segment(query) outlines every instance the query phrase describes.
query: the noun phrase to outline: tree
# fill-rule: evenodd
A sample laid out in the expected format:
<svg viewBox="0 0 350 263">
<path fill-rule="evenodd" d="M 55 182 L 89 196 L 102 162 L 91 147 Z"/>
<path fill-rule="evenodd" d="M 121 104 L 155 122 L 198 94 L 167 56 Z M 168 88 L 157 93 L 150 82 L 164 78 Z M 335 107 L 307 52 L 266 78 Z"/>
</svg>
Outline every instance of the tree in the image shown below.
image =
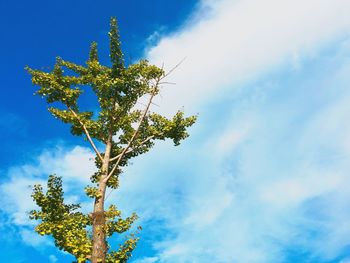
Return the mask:
<svg viewBox="0 0 350 263">
<path fill-rule="evenodd" d="M 179 145 L 180 141 L 188 137 L 187 128 L 194 124 L 196 116 L 185 117 L 183 112 L 179 111 L 170 119 L 149 110 L 155 96 L 157 96 L 167 74 L 163 69 L 150 64 L 145 60 L 128 66 L 124 64 L 116 18 L 111 18 L 109 35 L 110 41 L 110 52 L 111 66 L 101 65 L 98 58 L 97 44 L 93 42 L 90 49 L 89 57 L 85 66 L 66 61 L 58 57 L 52 71 L 46 72 L 25 67 L 32 77 L 32 83 L 39 86 L 36 94 L 42 96 L 50 106 L 48 110 L 53 116 L 70 125 L 72 134 L 85 137 L 96 154 L 95 163 L 98 171 L 90 177 L 92 185 L 85 188 L 86 195 L 94 199 L 93 211 L 89 214 L 79 213 L 80 204 L 65 204 L 63 196 L 62 179 L 54 175 L 49 176 L 46 193 L 40 185 L 34 185 L 32 197 L 40 209 L 30 212 L 31 219 L 40 220 L 35 230 L 41 235 L 51 235 L 54 239 L 57 247 L 75 256 L 77 262 L 126 262 L 136 245 L 138 239 L 135 234 L 130 234 L 124 244 L 120 245 L 119 250 L 113 251 L 107 240 L 114 232 L 123 233 L 129 230 L 132 224 L 137 218 L 135 213 L 123 220 L 120 212 L 114 204 L 105 209 L 106 188 L 115 189 L 119 187 L 119 176 L 132 158 L 149 151 L 157 140 L 172 139 L 175 145 Z M 98 100 L 99 112 L 85 111 L 79 107 L 78 100 L 83 91 L 88 88 L 92 89 Z M 148 97 L 148 101 L 143 110 L 139 110 L 135 106 L 141 97 Z M 99 150 L 104 147 L 104 151 Z"/>
</svg>

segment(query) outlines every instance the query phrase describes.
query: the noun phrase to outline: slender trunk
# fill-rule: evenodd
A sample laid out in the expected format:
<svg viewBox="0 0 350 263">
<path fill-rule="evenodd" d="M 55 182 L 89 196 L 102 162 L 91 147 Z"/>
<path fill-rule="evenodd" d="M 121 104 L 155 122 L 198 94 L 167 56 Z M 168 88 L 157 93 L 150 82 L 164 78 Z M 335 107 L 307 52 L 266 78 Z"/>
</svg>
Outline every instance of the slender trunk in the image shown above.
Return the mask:
<svg viewBox="0 0 350 263">
<path fill-rule="evenodd" d="M 105 232 L 104 229 L 105 224 L 104 203 L 105 195 L 107 184 L 104 180 L 108 175 L 108 170 L 110 159 L 110 155 L 112 144 L 112 136 L 110 135 L 108 139 L 101 169 L 102 173 L 99 183 L 98 189 L 100 194 L 100 196 L 95 199 L 94 210 L 92 215 L 93 225 L 93 239 L 92 250 L 91 263 L 105 263 L 107 249 Z"/>
</svg>

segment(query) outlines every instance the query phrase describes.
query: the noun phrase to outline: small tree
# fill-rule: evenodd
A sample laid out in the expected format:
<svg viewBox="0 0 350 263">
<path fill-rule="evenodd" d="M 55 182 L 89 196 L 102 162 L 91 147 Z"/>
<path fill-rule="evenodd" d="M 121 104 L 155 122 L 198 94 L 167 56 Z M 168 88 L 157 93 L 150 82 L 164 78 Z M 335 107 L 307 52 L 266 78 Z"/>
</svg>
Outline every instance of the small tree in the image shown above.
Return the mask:
<svg viewBox="0 0 350 263">
<path fill-rule="evenodd" d="M 119 176 L 131 158 L 147 152 L 151 149 L 156 140 L 172 139 L 175 145 L 179 145 L 180 141 L 189 136 L 186 131 L 196 120 L 195 116 L 185 118 L 182 111 L 178 111 L 172 119 L 168 119 L 156 113 L 150 112 L 150 107 L 154 98 L 159 92 L 163 80 L 167 75 L 162 69 L 150 64 L 145 60 L 125 67 L 122 53 L 116 19 L 111 17 L 109 36 L 110 40 L 110 51 L 111 67 L 99 64 L 97 44 L 93 41 L 86 65 L 80 65 L 57 58 L 52 72 L 47 72 L 26 68 L 32 77 L 32 83 L 40 87 L 35 93 L 45 98 L 50 107 L 48 109 L 54 117 L 71 125 L 71 131 L 73 135 L 84 136 L 96 154 L 95 163 L 98 171 L 90 177 L 92 185 L 85 188 L 86 195 L 94 199 L 93 211 L 89 215 L 78 211 L 79 204 L 68 205 L 64 203 L 61 177 L 49 176 L 46 194 L 40 185 L 34 185 L 32 197 L 40 209 L 30 212 L 31 218 L 40 221 L 35 230 L 41 235 L 51 235 L 54 239 L 57 247 L 75 256 L 77 262 L 126 262 L 136 245 L 138 238 L 133 234 L 129 235 L 126 241 L 114 252 L 106 241 L 114 232 L 121 233 L 129 230 L 132 224 L 137 218 L 136 213 L 124 219 L 116 206 L 112 205 L 105 209 L 106 188 L 115 189 L 119 187 Z M 86 88 L 91 88 L 98 98 L 99 112 L 81 110 L 77 100 Z M 148 95 L 148 101 L 143 110 L 138 110 L 135 106 L 139 99 Z M 104 145 L 104 151 L 100 151 L 99 145 Z M 65 69 L 72 74 L 65 74 Z"/>
</svg>

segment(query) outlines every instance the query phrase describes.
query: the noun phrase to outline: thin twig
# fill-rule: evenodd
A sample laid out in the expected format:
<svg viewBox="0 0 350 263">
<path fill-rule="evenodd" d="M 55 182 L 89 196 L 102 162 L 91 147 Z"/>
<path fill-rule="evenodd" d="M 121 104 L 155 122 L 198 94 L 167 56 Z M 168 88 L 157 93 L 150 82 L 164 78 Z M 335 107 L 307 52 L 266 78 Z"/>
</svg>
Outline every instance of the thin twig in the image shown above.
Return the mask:
<svg viewBox="0 0 350 263">
<path fill-rule="evenodd" d="M 151 104 L 155 106 L 159 107 L 161 106 L 153 102 Z"/>
<path fill-rule="evenodd" d="M 167 77 L 168 76 L 177 68 L 186 60 L 186 57 L 185 57 L 171 69 L 165 74 L 164 75 L 160 80 L 161 80 Z"/>
<path fill-rule="evenodd" d="M 161 82 L 159 83 L 160 85 L 165 84 L 172 85 L 176 85 L 176 83 L 174 82 Z"/>
</svg>

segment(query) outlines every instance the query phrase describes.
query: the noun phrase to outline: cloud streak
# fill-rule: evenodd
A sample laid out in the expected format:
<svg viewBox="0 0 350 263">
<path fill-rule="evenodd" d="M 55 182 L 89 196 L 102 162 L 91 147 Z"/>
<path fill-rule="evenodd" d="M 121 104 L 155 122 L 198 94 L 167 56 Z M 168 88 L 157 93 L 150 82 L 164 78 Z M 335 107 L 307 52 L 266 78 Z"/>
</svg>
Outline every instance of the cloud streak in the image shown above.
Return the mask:
<svg viewBox="0 0 350 263">
<path fill-rule="evenodd" d="M 175 87 L 171 86 L 164 89 L 163 99 L 159 101 L 161 108 L 167 112 L 173 112 L 180 104 L 197 112 L 199 104 L 215 95 L 228 91 L 243 81 L 250 80 L 277 68 L 285 63 L 292 64 L 294 68 L 299 68 L 298 61 L 300 56 L 311 56 L 328 43 L 349 33 L 350 26 L 347 11 L 350 7 L 350 3 L 345 0 L 331 1 L 333 0 L 289 1 L 270 0 L 264 1 L 253 0 L 237 1 L 223 0 L 219 1 L 202 1 L 199 9 L 180 30 L 162 38 L 156 46 L 150 47 L 147 56 L 151 61 L 161 66 L 164 61 L 166 68 L 170 68 L 186 57 L 186 61 L 168 79 L 177 83 Z"/>
<path fill-rule="evenodd" d="M 256 82 L 252 86 L 232 95 L 235 105 L 222 105 L 228 98 L 223 96 L 216 105 L 215 114 L 199 123 L 195 132 L 198 137 L 172 153 L 161 149 L 138 167 L 131 168 L 132 175 L 144 170 L 149 171 L 156 167 L 159 156 L 163 156 L 169 167 L 159 167 L 163 172 L 141 179 L 129 177 L 120 192 L 136 192 L 147 197 L 149 205 L 147 214 L 164 218 L 167 229 L 174 234 L 170 237 L 165 236 L 163 240 L 155 240 L 153 245 L 158 251 L 159 262 L 326 262 L 350 255 L 345 251 L 349 244 L 349 210 L 350 177 L 348 173 L 350 167 L 348 146 L 350 129 L 347 119 L 350 114 L 350 95 L 348 88 L 350 64 L 344 55 L 350 51 L 347 40 L 334 46 L 332 51 L 322 52 L 313 58 L 301 61 L 302 66 L 308 67 L 308 72 L 295 72 L 292 68 Z M 156 194 L 153 198 L 146 193 L 151 188 Z M 181 192 L 181 198 L 172 194 L 176 189 Z M 136 203 L 140 211 L 145 202 Z M 220 115 L 227 125 L 221 125 Z M 179 163 L 181 167 L 174 166 L 172 162 Z M 200 133 L 206 127 L 209 131 Z M 247 105 L 246 101 L 255 101 Z M 217 122 L 220 126 L 213 128 Z"/>
<path fill-rule="evenodd" d="M 324 262 L 348 255 L 344 252 L 349 243 L 346 237 L 349 206 L 346 202 L 349 182 L 349 150 L 348 145 L 350 130 L 346 120 L 350 113 L 349 105 L 350 95 L 346 88 L 349 81 L 349 62 L 346 58 L 349 53 L 349 38 L 350 20 L 346 12 L 350 6 L 349 1 L 266 1 L 249 0 L 245 1 L 202 1 L 202 5 L 182 29 L 162 38 L 157 45 L 148 50 L 148 56 L 151 61 L 160 65 L 165 61 L 168 68 L 187 56 L 186 60 L 171 77 L 178 86 L 164 88 L 162 100 L 156 102 L 169 114 L 182 104 L 191 111 L 210 115 L 198 123 L 194 133 L 196 137 L 191 146 L 185 146 L 178 154 L 169 154 L 169 159 L 181 163 L 182 169 L 171 164 L 167 168 L 161 167 L 164 173 L 141 179 L 142 187 L 138 186 L 138 179 L 125 179 L 127 187 L 121 190 L 127 192 L 135 188 L 148 197 L 151 205 L 146 214 L 165 218 L 165 225 L 174 235 L 153 242 L 153 246 L 158 252 L 159 262 Z M 154 156 L 134 170 L 135 175 L 142 170 L 150 170 L 156 163 Z M 153 198 L 145 193 L 150 186 L 156 194 Z M 135 202 L 135 208 L 143 210 L 142 203 Z M 181 198 L 172 193 L 180 190 Z M 163 149 L 157 153 L 165 157 Z"/>
</svg>

